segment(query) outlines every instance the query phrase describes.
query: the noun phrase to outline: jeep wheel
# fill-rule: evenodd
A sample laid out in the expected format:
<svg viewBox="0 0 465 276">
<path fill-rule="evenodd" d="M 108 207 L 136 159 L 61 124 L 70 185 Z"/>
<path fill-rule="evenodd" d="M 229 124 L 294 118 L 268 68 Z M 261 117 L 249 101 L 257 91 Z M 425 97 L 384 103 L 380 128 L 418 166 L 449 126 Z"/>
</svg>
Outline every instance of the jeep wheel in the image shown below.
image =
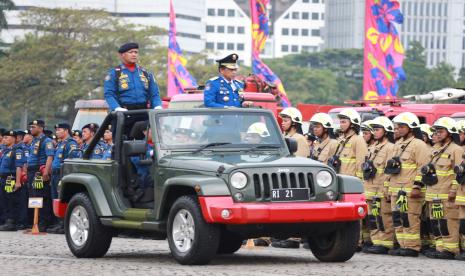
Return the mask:
<svg viewBox="0 0 465 276">
<path fill-rule="evenodd" d="M 343 262 L 349 260 L 355 253 L 359 238 L 360 225 L 358 220 L 353 222 L 341 223 L 337 230 L 328 234 L 308 237 L 309 245 L 312 252 L 317 259 L 324 262 Z"/>
<path fill-rule="evenodd" d="M 96 258 L 104 256 L 109 249 L 112 239 L 112 230 L 102 225 L 87 194 L 83 193 L 78 193 L 72 197 L 67 208 L 65 218 L 65 232 L 67 243 L 72 253 L 79 258 Z"/>
<path fill-rule="evenodd" d="M 244 239 L 237 235 L 226 230 L 221 231 L 221 232 L 219 245 L 217 253 L 220 254 L 232 254 L 239 250 L 241 247 Z"/>
<path fill-rule="evenodd" d="M 208 224 L 204 219 L 198 202 L 196 196 L 182 196 L 175 201 L 170 210 L 168 218 L 167 232 L 167 236 L 170 249 L 173 256 L 180 264 L 191 265 L 207 264 L 216 254 L 218 248 L 220 237 L 220 230 L 218 225 Z"/>
</svg>

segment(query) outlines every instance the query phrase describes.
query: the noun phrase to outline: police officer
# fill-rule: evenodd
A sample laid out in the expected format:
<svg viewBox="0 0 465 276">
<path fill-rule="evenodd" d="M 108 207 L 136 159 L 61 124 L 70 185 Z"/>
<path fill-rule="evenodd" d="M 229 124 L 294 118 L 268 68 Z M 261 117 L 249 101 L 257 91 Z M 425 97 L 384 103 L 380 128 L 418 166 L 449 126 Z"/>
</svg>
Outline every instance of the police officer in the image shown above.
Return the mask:
<svg viewBox="0 0 465 276">
<path fill-rule="evenodd" d="M 394 230 L 392 222 L 392 216 L 390 198 L 388 195 L 388 184 L 389 176 L 384 173 L 384 169 L 388 160 L 392 158 L 394 146 L 394 125 L 387 117 L 381 116 L 370 121 L 369 125 L 373 132 L 373 137 L 375 141 L 372 147 L 369 147 L 369 152 L 363 165 L 363 174 L 366 198 L 369 209 L 367 219 L 370 232 L 370 239 L 373 245 L 364 247 L 364 253 L 381 254 L 387 254 L 389 249 L 393 248 L 394 244 Z"/>
<path fill-rule="evenodd" d="M 131 42 L 122 45 L 118 50 L 121 64 L 116 67 L 109 70 L 104 82 L 104 93 L 105 99 L 111 111 L 124 111 L 138 109 L 144 109 L 148 108 L 158 109 L 162 109 L 162 103 L 160 98 L 158 86 L 154 78 L 153 74 L 137 64 L 139 51 L 139 44 Z"/>
<path fill-rule="evenodd" d="M 87 124 L 82 127 L 82 138 L 84 143 L 81 149 L 85 152 L 89 146 L 89 145 L 98 129 L 99 128 L 98 124 L 92 123 L 88 124 Z M 95 146 L 90 156 L 90 159 L 102 159 L 104 152 L 106 147 L 103 141 L 99 140 Z"/>
<path fill-rule="evenodd" d="M 335 154 L 338 144 L 335 135 L 333 131 L 334 125 L 332 118 L 328 114 L 324 113 L 315 113 L 310 120 L 312 127 L 313 134 L 318 138 L 314 143 L 310 158 L 321 162 L 327 164 L 329 158 Z"/>
<path fill-rule="evenodd" d="M 4 132 L 5 148 L 0 163 L 0 182 L 1 191 L 4 195 L 5 205 L 5 213 L 6 223 L 0 226 L 0 231 L 16 231 L 17 229 L 16 222 L 17 224 L 19 216 L 18 207 L 18 196 L 17 192 L 21 187 L 21 170 L 24 160 L 22 150 L 21 148 L 16 146 L 16 131 L 11 130 Z"/>
<path fill-rule="evenodd" d="M 103 137 L 105 148 L 102 158 L 104 160 L 111 160 L 112 158 L 113 141 L 112 136 L 111 125 L 109 125 L 107 129 L 105 131 Z"/>
<path fill-rule="evenodd" d="M 81 130 L 73 130 L 72 132 L 72 136 L 73 138 L 76 142 L 78 146 L 78 149 L 82 149 L 84 143 L 82 138 L 82 134 Z"/>
<path fill-rule="evenodd" d="M 217 108 L 232 107 L 242 107 L 242 100 L 240 94 L 243 88 L 243 84 L 235 79 L 238 67 L 237 62 L 238 58 L 238 54 L 231 54 L 224 58 L 216 61 L 219 65 L 219 75 L 207 81 L 204 93 L 204 103 L 205 107 L 213 107 Z M 249 105 L 249 102 L 244 102 L 244 105 Z"/>
<path fill-rule="evenodd" d="M 428 149 L 426 145 L 423 141 L 418 117 L 414 114 L 409 112 L 402 112 L 392 120 L 398 130 L 399 140 L 395 143 L 394 156 L 386 165 L 385 173 L 390 174 L 389 191 L 391 198 L 391 205 L 393 212 L 393 222 L 395 229 L 395 234 L 400 247 L 389 251 L 390 255 L 417 257 L 421 249 L 420 228 L 420 219 L 424 198 L 424 192 L 423 185 L 421 181 L 421 167 L 425 165 L 429 159 Z"/>
<path fill-rule="evenodd" d="M 454 201 L 457 193 L 458 185 L 454 171 L 454 167 L 462 163 L 463 150 L 459 145 L 460 141 L 458 131 L 455 120 L 448 117 L 442 117 L 432 125 L 437 135 L 439 147 L 434 149 L 431 154 L 430 162 L 422 170 L 422 180 L 426 187 L 426 200 L 429 204 L 431 227 L 435 239 L 436 251 L 430 251 L 425 254 L 428 258 L 448 259 L 452 259 L 460 253 L 459 246 L 459 210 Z"/>
<path fill-rule="evenodd" d="M 40 216 L 39 231 L 44 232 L 51 222 L 52 216 L 52 207 L 50 185 L 51 174 L 51 169 L 54 153 L 54 149 L 52 140 L 44 134 L 45 122 L 42 120 L 35 120 L 29 123 L 30 131 L 33 138 L 27 163 L 28 163 L 27 168 L 29 195 L 35 197 L 43 197 L 43 207 L 39 211 Z"/>
<path fill-rule="evenodd" d="M 27 178 L 26 171 L 27 163 L 27 159 L 29 155 L 30 145 L 32 141 L 32 137 L 29 133 L 29 130 L 16 130 L 16 147 L 20 148 L 22 153 L 23 160 L 22 161 L 23 166 L 22 167 L 20 183 L 21 183 L 21 188 L 16 191 L 18 203 L 18 213 L 19 215 L 17 223 L 17 230 L 23 230 L 28 228 L 28 200 L 29 194 L 28 196 Z M 26 145 L 25 140 L 28 141 L 29 145 Z"/>
</svg>

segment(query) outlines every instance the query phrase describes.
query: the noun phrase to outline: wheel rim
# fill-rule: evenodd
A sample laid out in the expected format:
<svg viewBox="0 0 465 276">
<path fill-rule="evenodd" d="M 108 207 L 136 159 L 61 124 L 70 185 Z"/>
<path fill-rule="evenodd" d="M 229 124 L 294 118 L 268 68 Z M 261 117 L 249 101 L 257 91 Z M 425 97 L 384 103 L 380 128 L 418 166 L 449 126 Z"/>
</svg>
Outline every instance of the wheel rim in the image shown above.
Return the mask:
<svg viewBox="0 0 465 276">
<path fill-rule="evenodd" d="M 172 230 L 172 236 L 173 242 L 179 252 L 186 252 L 190 250 L 194 241 L 195 231 L 195 227 L 193 217 L 191 213 L 184 209 L 180 209 L 176 214 L 173 221 Z"/>
<path fill-rule="evenodd" d="M 69 222 L 69 234 L 72 241 L 76 246 L 83 246 L 86 242 L 88 238 L 89 232 L 89 220 L 87 211 L 81 206 L 77 206 L 72 210 Z"/>
</svg>

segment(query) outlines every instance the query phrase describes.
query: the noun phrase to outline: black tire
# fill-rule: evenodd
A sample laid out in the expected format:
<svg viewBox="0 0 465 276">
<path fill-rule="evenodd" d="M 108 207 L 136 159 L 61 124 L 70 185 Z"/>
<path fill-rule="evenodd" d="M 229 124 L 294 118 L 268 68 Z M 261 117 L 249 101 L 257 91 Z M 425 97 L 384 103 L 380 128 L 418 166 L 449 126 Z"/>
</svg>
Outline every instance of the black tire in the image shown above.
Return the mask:
<svg viewBox="0 0 465 276">
<path fill-rule="evenodd" d="M 98 258 L 104 256 L 110 247 L 113 235 L 112 230 L 102 225 L 96 213 L 92 203 L 87 194 L 83 193 L 78 193 L 73 196 L 70 201 L 67 208 L 65 218 L 65 234 L 68 246 L 73 254 L 74 255 L 79 258 Z M 81 245 L 76 244 L 71 237 L 70 228 L 70 218 L 73 211 L 81 207 L 87 212 L 89 228 L 87 240 Z"/>
<path fill-rule="evenodd" d="M 222 230 L 220 236 L 220 240 L 218 249 L 217 253 L 220 254 L 232 254 L 239 250 L 241 247 L 244 240 L 243 238 L 237 235 L 226 230 Z"/>
<path fill-rule="evenodd" d="M 309 245 L 312 252 L 317 259 L 324 262 L 344 262 L 350 259 L 355 254 L 360 234 L 360 225 L 359 221 L 354 221 L 352 222 L 341 223 L 337 230 L 328 234 L 308 237 Z"/>
<path fill-rule="evenodd" d="M 196 196 L 189 195 L 191 196 L 182 196 L 175 201 L 170 210 L 168 218 L 167 231 L 167 237 L 170 249 L 173 256 L 180 264 L 187 265 L 200 265 L 209 263 L 215 256 L 218 248 L 220 237 L 220 230 L 218 225 L 208 224 L 204 219 Z M 194 231 L 193 240 L 190 249 L 184 252 L 177 247 L 174 241 L 173 232 L 173 223 L 178 212 L 188 212 L 193 221 L 194 227 Z"/>
</svg>

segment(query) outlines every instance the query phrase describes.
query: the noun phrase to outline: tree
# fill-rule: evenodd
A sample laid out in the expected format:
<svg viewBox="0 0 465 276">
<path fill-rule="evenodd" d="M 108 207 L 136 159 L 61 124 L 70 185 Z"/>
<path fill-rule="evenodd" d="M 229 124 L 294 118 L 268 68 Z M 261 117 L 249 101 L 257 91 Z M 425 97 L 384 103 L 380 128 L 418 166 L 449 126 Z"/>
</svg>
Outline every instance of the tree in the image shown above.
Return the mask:
<svg viewBox="0 0 465 276">
<path fill-rule="evenodd" d="M 424 53 L 424 49 L 420 42 L 415 41 L 410 43 L 410 48 L 406 52 L 406 57 L 403 64 L 404 71 L 406 72 L 407 77 L 406 81 L 401 83 L 398 95 L 399 97 L 404 95 L 415 94 L 421 94 L 429 91 L 429 89 L 426 81 L 429 77 L 430 72 L 426 65 L 426 58 Z"/>
</svg>

